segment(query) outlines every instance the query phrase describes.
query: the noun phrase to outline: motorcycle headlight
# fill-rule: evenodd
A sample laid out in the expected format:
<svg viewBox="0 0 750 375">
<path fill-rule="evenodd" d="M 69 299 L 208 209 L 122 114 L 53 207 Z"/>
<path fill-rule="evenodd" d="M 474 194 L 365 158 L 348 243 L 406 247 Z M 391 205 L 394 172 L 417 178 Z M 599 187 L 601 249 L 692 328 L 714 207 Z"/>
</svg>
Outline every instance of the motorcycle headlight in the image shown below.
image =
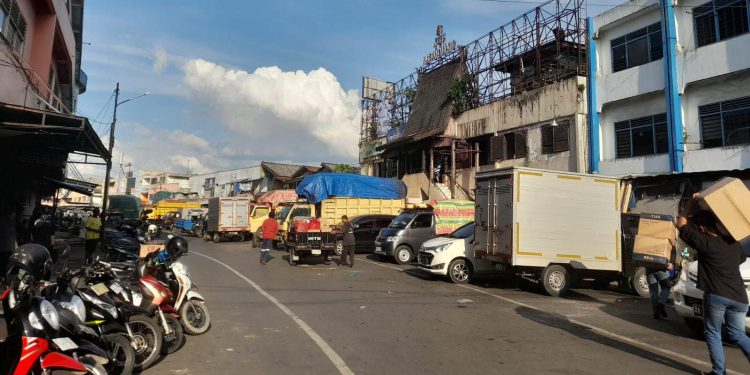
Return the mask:
<svg viewBox="0 0 750 375">
<path fill-rule="evenodd" d="M 38 330 L 43 330 L 44 328 L 38 316 L 35 312 L 31 312 L 28 317 L 29 322 L 32 327 Z"/>
<path fill-rule="evenodd" d="M 85 322 L 86 314 L 85 306 L 82 299 L 78 295 L 74 295 L 69 302 L 62 302 L 60 305 L 64 308 L 74 313 L 80 322 Z"/>
<path fill-rule="evenodd" d="M 52 303 L 46 300 L 42 300 L 40 304 L 40 312 L 42 316 L 47 322 L 54 330 L 59 330 L 59 315 Z"/>
<path fill-rule="evenodd" d="M 115 306 L 112 305 L 107 303 L 100 300 L 95 300 L 94 302 L 96 305 L 104 310 L 110 315 L 114 318 L 118 318 L 118 312 Z"/>
<path fill-rule="evenodd" d="M 397 236 L 389 236 L 386 238 L 386 242 L 396 242 L 397 240 Z"/>
</svg>

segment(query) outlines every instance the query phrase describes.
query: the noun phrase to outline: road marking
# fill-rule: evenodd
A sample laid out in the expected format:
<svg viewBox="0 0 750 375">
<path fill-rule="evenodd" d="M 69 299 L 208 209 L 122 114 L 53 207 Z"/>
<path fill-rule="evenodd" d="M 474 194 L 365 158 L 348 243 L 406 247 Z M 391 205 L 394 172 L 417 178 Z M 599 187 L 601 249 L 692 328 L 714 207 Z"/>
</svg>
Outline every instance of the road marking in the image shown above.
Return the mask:
<svg viewBox="0 0 750 375">
<path fill-rule="evenodd" d="M 637 346 L 644 350 L 658 352 L 668 357 L 675 358 L 698 365 L 711 368 L 711 364 L 679 353 L 657 347 L 635 339 L 620 335 L 602 328 L 585 323 L 562 314 L 546 311 L 541 308 L 517 301 L 510 298 L 494 294 L 489 292 L 469 285 L 455 284 L 456 286 L 471 290 L 475 292 L 487 295 L 515 305 L 541 312 L 548 313 L 553 313 L 564 317 L 571 323 L 585 327 L 598 333 L 629 344 Z M 379 263 L 364 259 L 360 261 L 406 273 L 415 274 L 415 272 L 403 269 L 393 266 Z M 742 375 L 742 373 L 727 369 L 727 374 Z"/>
<path fill-rule="evenodd" d="M 280 309 L 298 325 L 318 346 L 335 366 L 341 375 L 354 375 L 353 371 L 348 367 L 344 361 L 325 341 L 322 337 L 318 334 L 307 324 L 277 299 L 263 289 L 256 283 L 228 265 L 214 258 L 192 250 L 192 253 L 211 260 L 221 265 L 242 279 L 250 285 L 257 291 Z"/>
</svg>

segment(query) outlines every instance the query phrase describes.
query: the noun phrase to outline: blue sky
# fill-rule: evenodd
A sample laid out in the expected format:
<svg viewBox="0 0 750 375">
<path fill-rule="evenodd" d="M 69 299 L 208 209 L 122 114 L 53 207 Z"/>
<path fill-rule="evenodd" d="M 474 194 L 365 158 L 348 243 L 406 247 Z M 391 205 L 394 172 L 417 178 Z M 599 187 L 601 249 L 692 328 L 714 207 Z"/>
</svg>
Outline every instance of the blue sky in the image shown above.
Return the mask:
<svg viewBox="0 0 750 375">
<path fill-rule="evenodd" d="M 86 1 L 84 31 L 83 69 L 88 75 L 88 91 L 79 98 L 78 112 L 91 118 L 93 126 L 105 133 L 112 115 L 112 106 L 105 107 L 118 80 L 121 84 L 121 101 L 150 90 L 151 95 L 122 105 L 118 110 L 115 159 L 123 152 L 125 162 L 132 162 L 135 169 L 187 170 L 189 159 L 191 172 L 233 168 L 266 160 L 312 163 L 329 162 L 356 162 L 356 140 L 358 129 L 357 97 L 363 75 L 394 81 L 410 74 L 432 48 L 435 25 L 444 24 L 448 39 L 465 44 L 532 8 L 534 4 L 463 0 L 390 0 L 268 1 L 132 0 L 128 1 Z M 591 15 L 607 8 L 595 7 Z"/>
</svg>

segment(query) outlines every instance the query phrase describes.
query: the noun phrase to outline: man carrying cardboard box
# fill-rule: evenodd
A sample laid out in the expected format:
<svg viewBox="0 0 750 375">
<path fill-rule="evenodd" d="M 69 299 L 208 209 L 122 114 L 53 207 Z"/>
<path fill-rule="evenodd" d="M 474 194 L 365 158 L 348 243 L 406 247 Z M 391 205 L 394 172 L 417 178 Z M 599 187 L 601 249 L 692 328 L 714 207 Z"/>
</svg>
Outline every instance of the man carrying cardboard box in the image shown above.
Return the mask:
<svg viewBox="0 0 750 375">
<path fill-rule="evenodd" d="M 702 199 L 701 194 L 695 193 L 682 214 L 677 220 L 676 225 L 680 232 L 680 238 L 698 253 L 698 274 L 697 287 L 703 291 L 704 331 L 713 369 L 709 374 L 725 374 L 725 363 L 722 342 L 722 324 L 726 322 L 729 341 L 738 346 L 746 357 L 750 361 L 750 340 L 745 333 L 745 317 L 748 310 L 748 299 L 739 268 L 746 258 L 739 242 L 720 233 L 716 217 L 712 212 L 705 210 L 697 210 L 699 203 Z"/>
</svg>

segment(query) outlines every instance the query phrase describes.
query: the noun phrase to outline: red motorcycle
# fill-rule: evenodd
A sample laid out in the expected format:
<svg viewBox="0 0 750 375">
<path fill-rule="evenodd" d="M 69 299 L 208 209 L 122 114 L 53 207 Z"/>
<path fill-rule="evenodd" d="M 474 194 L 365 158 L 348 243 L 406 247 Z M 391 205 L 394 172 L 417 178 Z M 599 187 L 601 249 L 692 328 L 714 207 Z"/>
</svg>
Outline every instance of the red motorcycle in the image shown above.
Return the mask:
<svg viewBox="0 0 750 375">
<path fill-rule="evenodd" d="M 45 300 L 37 298 L 20 298 L 12 287 L 2 293 L 2 300 L 3 312 L 7 326 L 8 335 L 0 347 L 0 373 L 17 375 L 36 374 L 47 374 L 54 370 L 63 370 L 79 372 L 87 372 L 87 368 L 76 359 L 54 351 L 53 347 L 66 350 L 64 346 L 76 344 L 69 340 L 53 339 L 52 346 L 45 338 L 35 337 L 36 332 L 54 329 L 59 322 L 57 312 L 53 305 Z"/>
</svg>

